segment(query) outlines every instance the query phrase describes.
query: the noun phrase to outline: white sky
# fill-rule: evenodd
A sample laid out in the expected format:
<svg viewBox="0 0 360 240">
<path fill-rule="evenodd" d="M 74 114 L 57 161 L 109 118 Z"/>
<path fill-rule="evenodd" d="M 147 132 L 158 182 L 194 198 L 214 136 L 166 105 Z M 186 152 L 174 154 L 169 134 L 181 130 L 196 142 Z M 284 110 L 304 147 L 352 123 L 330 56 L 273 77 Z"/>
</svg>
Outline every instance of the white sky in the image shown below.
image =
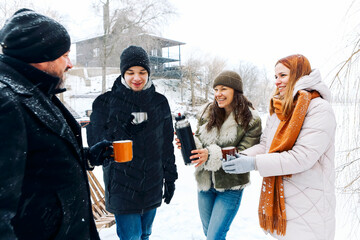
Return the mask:
<svg viewBox="0 0 360 240">
<path fill-rule="evenodd" d="M 344 58 L 344 46 L 349 45 L 349 33 L 358 34 L 355 29 L 351 29 L 351 19 L 355 19 L 359 11 L 354 11 L 347 13 L 352 0 L 238 0 L 169 0 L 179 11 L 179 16 L 170 20 L 168 26 L 163 29 L 163 37 L 187 43 L 182 47 L 183 61 L 192 55 L 199 56 L 218 56 L 228 61 L 229 69 L 235 66 L 241 61 L 250 62 L 262 68 L 266 68 L 272 75 L 274 63 L 280 58 L 291 54 L 300 53 L 309 58 L 313 68 L 320 68 L 324 77 Z M 34 0 L 39 4 L 45 2 L 64 16 L 64 23 L 68 29 L 73 41 L 93 36 L 97 32 L 101 32 L 101 16 L 91 8 L 91 3 L 95 0 Z"/>
<path fill-rule="evenodd" d="M 329 68 L 328 63 L 345 46 L 345 26 L 347 22 L 346 13 L 350 1 L 344 0 L 243 0 L 225 0 L 221 1 L 207 0 L 187 1 L 181 0 L 173 0 L 182 16 L 167 30 L 167 36 L 187 43 L 187 48 L 198 48 L 202 51 L 228 59 L 230 64 L 237 64 L 241 60 L 248 61 L 273 72 L 274 63 L 280 58 L 291 54 L 300 53 L 308 57 L 314 68 Z"/>
</svg>

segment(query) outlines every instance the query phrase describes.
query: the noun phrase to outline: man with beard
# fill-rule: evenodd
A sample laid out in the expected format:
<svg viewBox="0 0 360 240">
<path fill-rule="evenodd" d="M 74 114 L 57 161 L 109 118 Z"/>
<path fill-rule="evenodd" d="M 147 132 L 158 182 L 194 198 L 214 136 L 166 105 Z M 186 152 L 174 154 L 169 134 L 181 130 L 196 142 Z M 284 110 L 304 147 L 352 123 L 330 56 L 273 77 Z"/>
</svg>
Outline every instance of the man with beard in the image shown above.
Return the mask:
<svg viewBox="0 0 360 240">
<path fill-rule="evenodd" d="M 20 9 L 8 20 L 0 31 L 0 43 L 3 53 L 0 57 L 0 239 L 99 239 L 93 218 L 86 170 L 91 169 L 96 165 L 101 165 L 106 157 L 111 154 L 106 149 L 112 142 L 103 141 L 96 144 L 91 148 L 83 148 L 80 127 L 74 118 L 55 95 L 64 91 L 62 87 L 64 79 L 64 73 L 73 66 L 69 58 L 70 40 L 69 34 L 63 26 L 54 20 L 28 9 Z"/>
</svg>

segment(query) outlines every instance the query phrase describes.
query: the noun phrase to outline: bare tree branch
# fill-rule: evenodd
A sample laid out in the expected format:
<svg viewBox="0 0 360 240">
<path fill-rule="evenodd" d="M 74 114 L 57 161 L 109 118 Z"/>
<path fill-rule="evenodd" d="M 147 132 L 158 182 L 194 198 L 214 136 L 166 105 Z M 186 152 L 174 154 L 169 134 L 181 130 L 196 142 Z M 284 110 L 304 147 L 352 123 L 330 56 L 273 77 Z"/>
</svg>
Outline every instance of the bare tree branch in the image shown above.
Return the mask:
<svg viewBox="0 0 360 240">
<path fill-rule="evenodd" d="M 262 111 L 267 111 L 271 93 L 273 88 L 270 81 L 267 76 L 265 69 L 261 70 L 254 65 L 248 62 L 240 62 L 237 68 L 235 71 L 239 73 L 243 81 L 243 87 L 245 96 L 251 101 L 256 108 Z"/>
<path fill-rule="evenodd" d="M 167 0 L 145 0 L 141 1 L 131 0 L 98 0 L 103 7 L 104 34 L 103 39 L 103 47 L 101 56 L 103 65 L 102 68 L 102 92 L 106 92 L 106 72 L 107 58 L 115 51 L 121 52 L 124 48 L 130 44 L 135 44 L 140 41 L 139 36 L 144 33 L 148 33 L 151 29 L 152 31 L 162 24 L 166 22 L 167 18 L 175 12 L 170 6 Z M 112 7 L 113 11 L 109 11 Z M 108 16 L 104 17 L 109 12 Z M 98 4 L 94 4 L 95 7 Z M 143 38 L 141 41 L 145 41 Z"/>
</svg>

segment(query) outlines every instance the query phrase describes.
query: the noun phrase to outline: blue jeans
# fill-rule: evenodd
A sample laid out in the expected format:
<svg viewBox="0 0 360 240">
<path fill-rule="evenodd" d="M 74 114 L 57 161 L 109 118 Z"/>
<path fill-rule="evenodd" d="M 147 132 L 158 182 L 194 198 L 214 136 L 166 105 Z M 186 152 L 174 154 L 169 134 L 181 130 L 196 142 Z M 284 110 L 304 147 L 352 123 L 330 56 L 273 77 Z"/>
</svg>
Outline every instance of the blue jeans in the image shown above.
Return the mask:
<svg viewBox="0 0 360 240">
<path fill-rule="evenodd" d="M 208 240 L 222 240 L 226 239 L 226 235 L 235 216 L 239 208 L 242 199 L 243 189 L 239 190 L 228 190 L 221 192 L 212 188 L 207 191 L 202 191 L 198 192 L 198 205 L 204 233 Z"/>
<path fill-rule="evenodd" d="M 156 209 L 152 209 L 142 214 L 116 214 L 115 216 L 117 232 L 118 237 L 122 240 L 148 240 L 152 230 L 152 224 L 154 220 L 156 213 Z"/>
</svg>

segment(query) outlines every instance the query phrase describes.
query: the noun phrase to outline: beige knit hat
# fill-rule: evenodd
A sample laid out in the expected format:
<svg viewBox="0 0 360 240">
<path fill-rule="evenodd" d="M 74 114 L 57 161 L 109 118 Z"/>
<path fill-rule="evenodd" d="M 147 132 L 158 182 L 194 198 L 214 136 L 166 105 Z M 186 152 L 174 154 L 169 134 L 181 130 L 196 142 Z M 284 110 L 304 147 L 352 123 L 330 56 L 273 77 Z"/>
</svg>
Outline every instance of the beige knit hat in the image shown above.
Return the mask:
<svg viewBox="0 0 360 240">
<path fill-rule="evenodd" d="M 243 93 L 243 87 L 242 80 L 239 74 L 233 71 L 223 71 L 216 77 L 213 84 L 213 88 L 214 88 L 218 85 L 223 85 L 234 89 L 235 90 L 240 91 L 238 92 Z"/>
</svg>

